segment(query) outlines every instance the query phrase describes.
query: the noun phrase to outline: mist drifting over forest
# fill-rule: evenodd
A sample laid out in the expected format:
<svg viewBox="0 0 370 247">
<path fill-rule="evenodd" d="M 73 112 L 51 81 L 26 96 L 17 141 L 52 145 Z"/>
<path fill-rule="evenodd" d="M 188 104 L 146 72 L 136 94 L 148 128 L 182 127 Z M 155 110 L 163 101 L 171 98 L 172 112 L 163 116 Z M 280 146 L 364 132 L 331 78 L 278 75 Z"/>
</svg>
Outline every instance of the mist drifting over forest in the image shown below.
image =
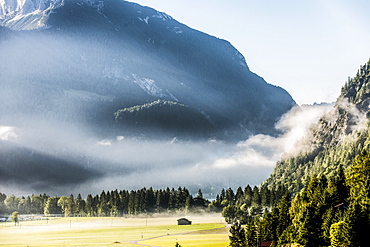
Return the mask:
<svg viewBox="0 0 370 247">
<path fill-rule="evenodd" d="M 145 187 L 161 188 L 169 186 L 185 186 L 191 189 L 202 188 L 206 191 L 216 192 L 225 187 L 234 187 L 245 184 L 258 185 L 270 174 L 275 164 L 283 155 L 296 152 L 294 143 L 304 137 L 311 126 L 330 106 L 308 106 L 295 108 L 283 117 L 277 127 L 284 131 L 282 135 L 276 137 L 261 134 L 253 136 L 236 144 L 213 139 L 204 141 L 182 141 L 175 138 L 171 140 L 145 140 L 137 138 L 127 138 L 120 136 L 110 139 L 102 139 L 72 126 L 61 126 L 55 123 L 34 121 L 25 128 L 6 126 L 0 127 L 0 134 L 2 149 L 1 161 L 4 161 L 6 155 L 15 150 L 18 156 L 13 158 L 12 169 L 1 165 L 2 177 L 1 191 L 8 193 L 36 193 L 46 192 L 50 194 L 62 194 L 66 191 L 82 193 L 97 193 L 103 189 L 108 190 L 117 188 L 134 189 Z M 32 164 L 22 163 L 29 159 L 35 160 Z"/>
</svg>

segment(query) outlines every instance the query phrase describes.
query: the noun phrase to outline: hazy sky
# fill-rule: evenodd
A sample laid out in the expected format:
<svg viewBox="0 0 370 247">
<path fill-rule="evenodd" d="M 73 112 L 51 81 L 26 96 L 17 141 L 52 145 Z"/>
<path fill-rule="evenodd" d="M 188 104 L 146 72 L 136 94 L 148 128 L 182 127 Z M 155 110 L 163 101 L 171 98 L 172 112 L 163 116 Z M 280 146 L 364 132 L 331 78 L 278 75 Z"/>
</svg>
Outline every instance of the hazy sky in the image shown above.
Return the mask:
<svg viewBox="0 0 370 247">
<path fill-rule="evenodd" d="M 288 0 L 280 1 L 264 0 L 266 1 L 238 0 L 229 1 L 221 0 L 131 0 L 134 2 L 157 9 L 170 15 L 177 20 L 193 28 L 229 41 L 244 55 L 251 70 L 264 78 L 267 82 L 285 88 L 299 104 L 327 102 L 335 101 L 348 76 L 354 77 L 359 66 L 367 62 L 370 57 L 370 16 L 368 12 L 370 8 L 370 1 L 364 0 L 351 1 L 341 0 L 321 0 L 299 1 Z"/>
</svg>

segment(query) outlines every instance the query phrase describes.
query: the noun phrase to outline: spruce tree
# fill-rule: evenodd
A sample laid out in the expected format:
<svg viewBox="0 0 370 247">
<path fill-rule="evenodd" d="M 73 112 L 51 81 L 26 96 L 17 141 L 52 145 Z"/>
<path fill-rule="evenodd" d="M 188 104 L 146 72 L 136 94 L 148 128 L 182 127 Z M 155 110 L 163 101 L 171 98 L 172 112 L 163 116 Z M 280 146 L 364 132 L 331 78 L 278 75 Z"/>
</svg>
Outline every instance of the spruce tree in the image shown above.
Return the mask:
<svg viewBox="0 0 370 247">
<path fill-rule="evenodd" d="M 246 226 L 245 233 L 246 233 L 246 237 L 245 246 L 251 247 L 255 246 L 257 236 L 256 231 L 256 226 L 254 222 L 255 221 L 249 221 Z"/>
<path fill-rule="evenodd" d="M 246 247 L 246 234 L 244 229 L 241 225 L 239 221 L 235 221 L 230 228 L 230 233 L 231 235 L 229 237 L 230 242 L 229 245 L 231 247 Z"/>
<path fill-rule="evenodd" d="M 315 234 L 315 229 L 316 225 L 315 220 L 315 207 L 311 205 L 308 205 L 303 215 L 302 221 L 303 221 L 299 231 L 298 240 L 298 242 L 302 245 L 306 247 L 316 247 L 319 245 L 316 245 L 316 241 L 315 241 L 317 237 Z"/>
<path fill-rule="evenodd" d="M 94 211 L 93 202 L 93 198 L 91 194 L 88 194 L 88 195 L 86 199 L 86 204 L 85 208 L 87 215 L 88 216 L 90 217 L 95 216 Z"/>
<path fill-rule="evenodd" d="M 370 224 L 369 219 L 369 214 L 363 210 L 363 209 L 360 204 L 355 203 L 351 205 L 346 214 L 345 221 L 346 222 L 348 226 L 349 246 L 352 247 L 365 247 L 369 245 L 368 239 L 369 235 Z"/>
<path fill-rule="evenodd" d="M 370 156 L 367 152 L 363 151 L 361 155 L 357 156 L 351 165 L 347 170 L 346 175 L 346 183 L 350 190 L 350 198 L 351 202 L 355 202 L 361 206 L 365 210 L 370 211 Z"/>
<path fill-rule="evenodd" d="M 244 202 L 248 207 L 251 206 L 252 199 L 253 195 L 252 188 L 251 189 L 250 185 L 247 185 L 244 190 Z"/>
<path fill-rule="evenodd" d="M 348 226 L 346 222 L 342 221 L 340 221 L 340 222 L 332 224 L 332 225 L 330 228 L 330 239 L 331 247 L 340 247 L 349 246 Z"/>
<path fill-rule="evenodd" d="M 278 224 L 276 232 L 277 237 L 281 237 L 280 236 L 283 232 L 291 223 L 291 221 L 289 211 L 291 206 L 290 193 L 288 192 L 286 192 L 284 196 L 282 198 L 278 206 Z"/>
</svg>

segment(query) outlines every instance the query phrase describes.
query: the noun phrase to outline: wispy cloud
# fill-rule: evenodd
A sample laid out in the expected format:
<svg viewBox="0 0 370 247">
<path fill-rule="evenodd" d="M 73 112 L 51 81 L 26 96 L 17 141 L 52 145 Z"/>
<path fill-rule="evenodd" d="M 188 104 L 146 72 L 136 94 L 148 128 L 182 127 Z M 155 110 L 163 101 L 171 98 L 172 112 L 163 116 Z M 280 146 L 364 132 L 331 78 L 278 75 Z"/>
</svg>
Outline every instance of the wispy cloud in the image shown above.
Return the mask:
<svg viewBox="0 0 370 247">
<path fill-rule="evenodd" d="M 11 126 L 0 126 L 0 140 L 12 140 L 17 139 L 16 128 Z"/>
</svg>

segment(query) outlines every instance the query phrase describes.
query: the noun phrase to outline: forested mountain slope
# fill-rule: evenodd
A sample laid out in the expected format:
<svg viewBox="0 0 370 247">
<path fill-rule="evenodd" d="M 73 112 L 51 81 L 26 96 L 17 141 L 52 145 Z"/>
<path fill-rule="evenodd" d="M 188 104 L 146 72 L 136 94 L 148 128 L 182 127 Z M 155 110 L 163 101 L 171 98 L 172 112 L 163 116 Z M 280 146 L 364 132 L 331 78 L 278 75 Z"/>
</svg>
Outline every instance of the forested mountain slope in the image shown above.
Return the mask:
<svg viewBox="0 0 370 247">
<path fill-rule="evenodd" d="M 264 184 L 274 188 L 280 185 L 284 185 L 288 187 L 291 192 L 297 192 L 303 187 L 313 174 L 324 174 L 330 177 L 336 174 L 337 168 L 341 163 L 345 169 L 350 164 L 355 156 L 361 153 L 363 149 L 369 151 L 370 137 L 369 113 L 370 101 L 370 61 L 363 66 L 361 66 L 354 78 L 349 78 L 342 88 L 333 110 L 321 118 L 319 122 L 311 130 L 310 134 L 302 141 L 298 144 L 303 150 L 297 155 L 286 158 L 278 162 L 272 174 L 264 183 Z"/>
</svg>

